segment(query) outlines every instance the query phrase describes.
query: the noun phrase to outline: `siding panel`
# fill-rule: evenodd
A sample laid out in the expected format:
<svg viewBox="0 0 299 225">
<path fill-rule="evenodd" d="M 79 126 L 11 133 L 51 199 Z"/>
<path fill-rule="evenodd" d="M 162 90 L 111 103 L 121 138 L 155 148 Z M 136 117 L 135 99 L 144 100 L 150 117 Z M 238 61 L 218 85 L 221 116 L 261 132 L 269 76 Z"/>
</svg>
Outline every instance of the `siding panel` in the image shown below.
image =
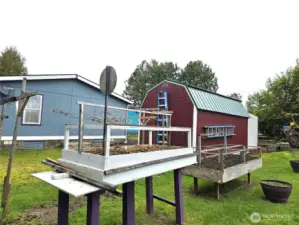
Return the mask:
<svg viewBox="0 0 299 225">
<path fill-rule="evenodd" d="M 70 79 L 68 80 L 31 80 L 27 81 L 27 91 L 37 91 L 37 93 L 43 95 L 42 123 L 40 126 L 32 125 L 21 125 L 19 129 L 19 136 L 64 136 L 64 124 L 78 124 L 78 118 L 73 118 L 52 112 L 54 108 L 66 112 L 70 112 L 75 115 L 79 115 L 79 107 L 76 101 L 82 101 L 100 104 L 104 104 L 104 97 L 99 90 L 86 84 L 74 79 Z M 8 105 L 6 112 L 9 117 L 10 118 L 4 121 L 4 132 L 3 136 L 12 136 L 13 132 L 13 125 L 15 121 L 16 111 L 16 103 L 12 103 Z M 16 94 L 17 96 L 20 92 L 21 81 L 6 81 L 1 83 L 16 89 Z M 126 103 L 114 97 L 109 97 L 109 105 L 117 106 L 126 108 Z M 96 112 L 92 107 L 86 107 L 86 115 L 98 115 L 103 110 L 99 108 L 96 108 Z M 83 135 L 102 135 L 102 131 L 98 130 L 85 130 Z M 114 109 L 112 113 L 123 118 L 127 117 L 125 111 L 115 111 Z M 125 131 L 113 131 L 112 135 L 124 135 Z M 71 130 L 70 135 L 78 135 L 78 130 Z M 87 124 L 98 124 L 98 123 L 86 120 L 84 121 Z"/>
<path fill-rule="evenodd" d="M 198 136 L 200 133 L 204 133 L 206 132 L 204 128 L 204 126 L 209 126 L 234 125 L 235 127 L 235 136 L 232 136 L 227 138 L 228 144 L 238 144 L 247 146 L 247 142 L 248 122 L 248 118 L 242 117 L 233 116 L 219 113 L 205 111 L 199 110 L 198 113 L 198 124 L 197 128 Z M 203 139 L 202 141 L 202 145 L 223 144 L 225 139 L 221 138 L 211 138 L 209 139 Z"/>
</svg>

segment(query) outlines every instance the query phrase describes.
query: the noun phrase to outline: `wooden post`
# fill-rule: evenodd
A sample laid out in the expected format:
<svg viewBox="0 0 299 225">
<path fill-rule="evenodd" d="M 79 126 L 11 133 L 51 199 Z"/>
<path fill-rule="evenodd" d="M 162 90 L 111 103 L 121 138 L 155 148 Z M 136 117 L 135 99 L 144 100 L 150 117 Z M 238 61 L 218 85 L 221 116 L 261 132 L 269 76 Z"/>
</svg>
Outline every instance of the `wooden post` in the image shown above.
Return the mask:
<svg viewBox="0 0 299 225">
<path fill-rule="evenodd" d="M 220 198 L 220 184 L 219 183 L 215 183 L 216 189 L 216 199 L 219 200 Z"/>
<path fill-rule="evenodd" d="M 220 166 L 221 162 L 221 155 L 222 149 L 219 148 L 218 153 L 218 163 Z"/>
<path fill-rule="evenodd" d="M 250 171 L 247 175 L 247 178 L 248 184 L 251 184 L 251 175 Z"/>
<path fill-rule="evenodd" d="M 149 146 L 152 146 L 152 131 L 149 131 L 149 137 L 148 142 Z"/>
<path fill-rule="evenodd" d="M 171 131 L 169 131 L 168 138 L 168 145 L 171 145 Z M 169 127 L 171 127 L 171 117 L 172 117 L 170 114 L 169 119 Z"/>
<path fill-rule="evenodd" d="M 162 145 L 164 145 L 165 139 L 165 131 L 162 131 Z M 165 121 L 164 114 L 162 114 L 162 127 L 165 127 Z"/>
<path fill-rule="evenodd" d="M 143 129 L 142 134 L 142 144 L 146 143 L 145 142 L 145 132 Z M 145 119 L 145 114 L 144 112 L 142 117 L 144 118 L 142 121 L 142 125 L 144 125 Z"/>
<path fill-rule="evenodd" d="M 1 115 L 0 124 L 0 151 L 2 148 L 2 139 L 3 129 L 3 125 L 5 117 L 5 114 L 6 104 L 3 104 L 2 107 Z"/>
<path fill-rule="evenodd" d="M 201 163 L 201 136 L 198 136 L 198 141 L 197 146 L 198 144 L 197 150 L 198 148 L 197 162 L 200 167 Z"/>
<path fill-rule="evenodd" d="M 247 148 L 243 147 L 243 151 L 240 152 L 240 161 L 244 163 L 246 162 L 246 151 L 245 153 L 246 149 Z"/>
<path fill-rule="evenodd" d="M 106 137 L 104 141 L 105 141 L 105 147 L 104 152 L 105 150 L 105 156 L 109 156 L 110 155 L 110 151 L 111 135 L 111 128 L 107 128 L 106 133 Z"/>
<path fill-rule="evenodd" d="M 30 97 L 26 97 L 26 98 L 19 101 L 19 107 L 16 116 L 15 125 L 13 135 L 12 147 L 10 151 L 9 160 L 6 174 L 3 186 L 3 191 L 2 202 L 3 210 L 0 222 L 3 222 L 7 213 L 8 207 L 8 202 L 10 190 L 10 180 L 13 162 L 14 157 L 17 146 L 17 140 L 20 118 L 27 103 Z M 24 78 L 22 82 L 21 89 L 21 95 L 24 95 L 26 86 L 26 79 Z"/>
<path fill-rule="evenodd" d="M 68 150 L 69 146 L 69 128 L 65 127 L 64 140 L 64 150 Z"/>
<path fill-rule="evenodd" d="M 227 153 L 227 137 L 228 136 L 224 135 L 224 152 Z"/>
<path fill-rule="evenodd" d="M 192 136 L 191 131 L 189 131 L 187 132 L 188 144 L 188 148 L 191 148 L 192 146 Z"/>
<path fill-rule="evenodd" d="M 262 152 L 261 147 L 258 147 L 259 151 L 259 157 L 262 157 Z"/>
<path fill-rule="evenodd" d="M 194 194 L 198 194 L 198 178 L 195 177 L 193 178 L 194 182 Z"/>
<path fill-rule="evenodd" d="M 223 173 L 225 165 L 224 160 L 223 150 L 220 150 L 220 169 Z"/>
</svg>

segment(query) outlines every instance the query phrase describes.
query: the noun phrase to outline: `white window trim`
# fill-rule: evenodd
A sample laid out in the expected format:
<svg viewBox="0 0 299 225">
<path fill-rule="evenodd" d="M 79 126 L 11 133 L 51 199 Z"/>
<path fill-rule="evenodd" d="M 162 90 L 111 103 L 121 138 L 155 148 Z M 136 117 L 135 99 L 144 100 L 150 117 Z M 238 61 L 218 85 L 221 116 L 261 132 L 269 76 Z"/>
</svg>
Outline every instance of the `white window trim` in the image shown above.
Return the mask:
<svg viewBox="0 0 299 225">
<path fill-rule="evenodd" d="M 41 101 L 40 108 L 38 109 L 33 108 L 29 108 L 29 109 L 34 110 L 39 110 L 39 121 L 37 123 L 33 122 L 25 122 L 25 120 L 26 112 L 25 114 L 27 108 L 25 107 L 23 114 L 22 120 L 22 124 L 27 125 L 41 125 L 41 120 L 43 105 L 43 95 L 37 95 L 35 96 L 39 96 L 41 97 Z"/>
</svg>

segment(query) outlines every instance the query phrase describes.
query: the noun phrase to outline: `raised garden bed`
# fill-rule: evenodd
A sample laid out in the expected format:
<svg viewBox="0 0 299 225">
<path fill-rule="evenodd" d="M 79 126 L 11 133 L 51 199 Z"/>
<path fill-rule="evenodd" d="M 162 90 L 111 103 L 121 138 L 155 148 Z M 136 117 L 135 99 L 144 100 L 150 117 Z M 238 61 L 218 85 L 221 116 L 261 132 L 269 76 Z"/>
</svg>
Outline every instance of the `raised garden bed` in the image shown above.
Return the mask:
<svg viewBox="0 0 299 225">
<path fill-rule="evenodd" d="M 243 163 L 243 159 L 242 161 L 240 155 L 236 155 L 230 154 L 232 155 L 228 155 L 224 156 L 224 169 L 227 168 Z M 218 162 L 218 157 L 215 157 L 211 158 L 207 158 L 202 160 L 202 167 L 208 168 L 211 169 L 220 170 L 220 166 Z M 246 156 L 246 162 L 252 160 L 259 158 L 247 155 Z"/>
<path fill-rule="evenodd" d="M 183 148 L 178 146 L 158 145 L 154 145 L 150 146 L 146 145 L 139 145 L 129 146 L 117 145 L 115 146 L 111 146 L 110 149 L 110 155 L 116 155 L 129 154 L 145 152 L 149 152 L 165 150 Z M 102 147 L 85 147 L 84 149 L 83 147 L 83 152 L 93 154 L 100 155 L 104 155 L 104 151 Z M 75 148 L 71 150 L 77 150 L 77 148 Z"/>
<path fill-rule="evenodd" d="M 292 184 L 291 184 L 287 182 L 276 180 L 262 180 L 261 182 L 261 186 L 265 196 L 269 201 L 276 203 L 285 203 L 287 202 L 292 191 Z"/>
<path fill-rule="evenodd" d="M 291 160 L 290 163 L 292 168 L 295 173 L 299 173 L 299 160 Z"/>
</svg>

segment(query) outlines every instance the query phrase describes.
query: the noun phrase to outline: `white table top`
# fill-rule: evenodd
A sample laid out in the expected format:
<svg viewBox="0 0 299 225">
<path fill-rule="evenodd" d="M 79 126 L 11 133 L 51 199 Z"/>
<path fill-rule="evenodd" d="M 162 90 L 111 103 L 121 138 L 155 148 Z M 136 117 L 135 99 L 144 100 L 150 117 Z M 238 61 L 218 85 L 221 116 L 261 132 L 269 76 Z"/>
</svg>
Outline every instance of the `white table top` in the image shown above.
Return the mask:
<svg viewBox="0 0 299 225">
<path fill-rule="evenodd" d="M 59 189 L 67 193 L 76 197 L 77 197 L 95 192 L 101 190 L 100 188 L 94 186 L 81 181 L 79 181 L 73 178 L 66 178 L 58 180 L 53 180 L 51 177 L 52 174 L 57 174 L 57 172 L 53 171 L 47 171 L 49 172 L 44 172 L 31 174 L 31 176 L 35 177 Z"/>
</svg>

